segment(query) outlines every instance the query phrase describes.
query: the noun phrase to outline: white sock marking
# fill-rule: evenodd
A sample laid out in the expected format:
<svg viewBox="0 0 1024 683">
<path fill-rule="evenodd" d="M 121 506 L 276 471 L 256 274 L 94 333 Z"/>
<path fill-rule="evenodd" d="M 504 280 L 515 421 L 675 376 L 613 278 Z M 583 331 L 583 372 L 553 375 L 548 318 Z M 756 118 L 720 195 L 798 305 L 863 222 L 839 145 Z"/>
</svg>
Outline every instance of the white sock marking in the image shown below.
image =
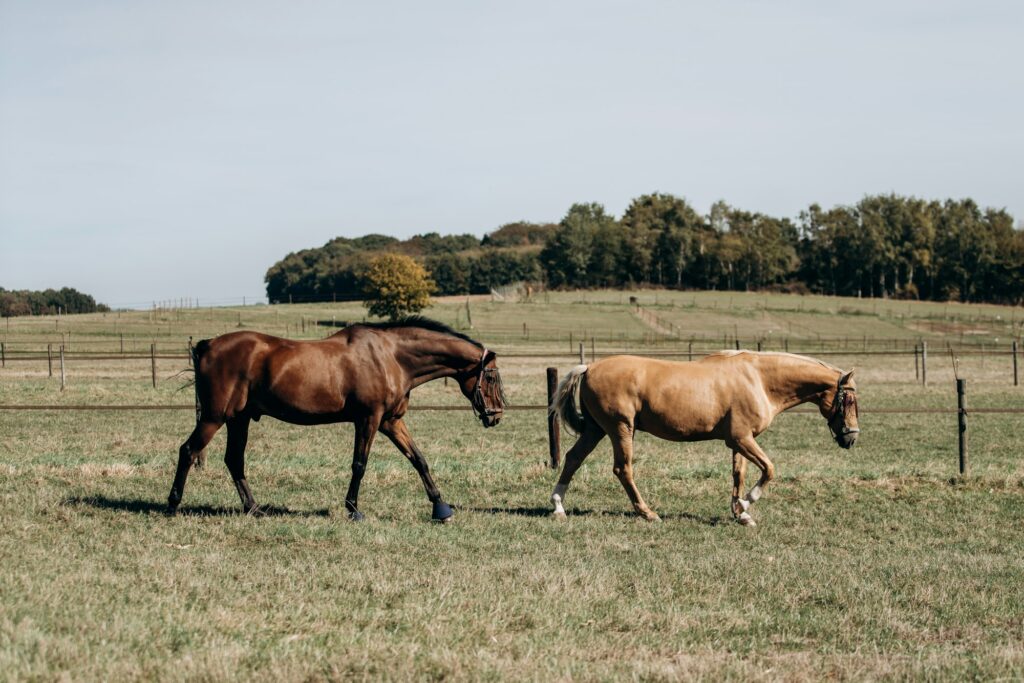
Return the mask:
<svg viewBox="0 0 1024 683">
<path fill-rule="evenodd" d="M 754 503 L 760 498 L 762 494 L 762 490 L 760 485 L 755 485 L 748 494 L 746 498 L 750 503 Z"/>
<path fill-rule="evenodd" d="M 565 515 L 565 511 L 562 504 L 563 498 L 569 486 L 560 484 L 555 486 L 554 490 L 551 497 L 551 501 L 554 505 L 554 515 Z"/>
</svg>

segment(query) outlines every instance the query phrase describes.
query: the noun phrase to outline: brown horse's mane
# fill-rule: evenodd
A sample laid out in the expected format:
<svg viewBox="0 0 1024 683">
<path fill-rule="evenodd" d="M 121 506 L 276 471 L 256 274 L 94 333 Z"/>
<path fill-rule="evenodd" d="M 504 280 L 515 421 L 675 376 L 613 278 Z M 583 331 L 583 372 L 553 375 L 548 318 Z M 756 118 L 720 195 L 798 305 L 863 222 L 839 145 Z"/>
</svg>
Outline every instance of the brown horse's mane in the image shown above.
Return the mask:
<svg viewBox="0 0 1024 683">
<path fill-rule="evenodd" d="M 800 355 L 787 352 L 767 351 L 753 351 L 742 349 L 740 350 L 722 350 L 708 354 L 709 357 L 714 356 L 733 356 L 741 354 L 747 354 L 765 356 L 771 356 L 786 357 L 806 362 L 810 362 L 819 364 L 824 367 L 831 370 L 842 372 L 839 368 L 813 357 Z"/>
<path fill-rule="evenodd" d="M 441 322 L 421 316 L 408 316 L 395 321 L 353 323 L 350 327 L 361 326 L 374 329 L 387 330 L 410 328 L 422 329 L 448 335 L 468 342 L 483 350 L 484 346 L 479 342 Z"/>
</svg>

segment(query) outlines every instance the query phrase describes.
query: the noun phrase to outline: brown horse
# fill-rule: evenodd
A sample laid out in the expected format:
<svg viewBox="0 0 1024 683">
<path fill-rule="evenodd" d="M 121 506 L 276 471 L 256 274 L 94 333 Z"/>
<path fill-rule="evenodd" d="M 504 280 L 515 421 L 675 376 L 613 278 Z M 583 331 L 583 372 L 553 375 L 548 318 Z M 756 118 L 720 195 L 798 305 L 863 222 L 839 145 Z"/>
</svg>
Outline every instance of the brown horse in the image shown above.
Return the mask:
<svg viewBox="0 0 1024 683">
<path fill-rule="evenodd" d="M 225 461 L 246 512 L 259 512 L 245 476 L 244 455 L 250 421 L 268 415 L 292 424 L 309 425 L 354 422 L 355 436 L 351 482 L 344 502 L 352 520 L 364 518 L 357 505 L 359 488 L 374 437 L 381 430 L 417 470 L 433 508 L 433 520 L 448 521 L 453 514 L 433 482 L 426 462 L 403 421 L 412 389 L 433 379 L 453 376 L 486 428 L 499 424 L 506 403 L 494 351 L 436 321 L 417 317 L 391 323 L 359 324 L 346 327 L 330 337 L 314 341 L 294 341 L 249 331 L 237 332 L 200 342 L 193 351 L 198 424 L 180 449 L 176 474 L 168 501 L 170 513 L 177 511 L 190 467 L 223 424 L 228 430 Z"/>
<path fill-rule="evenodd" d="M 853 370 L 845 372 L 812 358 L 786 353 L 723 351 L 696 362 L 674 362 L 629 356 L 607 357 L 589 366 L 578 365 L 561 381 L 550 409 L 559 413 L 566 424 L 580 436 L 566 456 L 563 470 L 551 498 L 556 516 L 564 517 L 563 498 L 577 468 L 606 434 L 611 436 L 614 454 L 614 471 L 636 510 L 646 520 L 660 519 L 644 502 L 632 477 L 633 440 L 637 429 L 671 441 L 724 440 L 733 452 L 732 512 L 740 524 L 755 525 L 748 511 L 774 476 L 774 466 L 755 440 L 781 412 L 808 401 L 818 406 L 839 446 L 851 449 L 859 433 L 856 388 L 852 380 Z M 748 459 L 762 471 L 759 482 L 741 498 Z M 575 406 L 574 395 L 579 391 L 580 412 Z"/>
</svg>

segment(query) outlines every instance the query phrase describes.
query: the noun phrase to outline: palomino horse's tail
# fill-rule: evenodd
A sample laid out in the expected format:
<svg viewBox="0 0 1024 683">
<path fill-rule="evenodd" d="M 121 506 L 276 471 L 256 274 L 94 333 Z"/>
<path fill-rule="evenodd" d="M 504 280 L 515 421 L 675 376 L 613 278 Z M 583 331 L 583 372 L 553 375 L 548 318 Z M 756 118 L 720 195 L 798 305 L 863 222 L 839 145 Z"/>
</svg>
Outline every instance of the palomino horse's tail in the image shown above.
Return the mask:
<svg viewBox="0 0 1024 683">
<path fill-rule="evenodd" d="M 576 434 L 580 434 L 584 431 L 586 417 L 580 408 L 577 408 L 576 398 L 581 380 L 588 369 L 588 365 L 578 365 L 568 372 L 559 383 L 552 403 L 549 407 L 549 412 L 558 414 L 566 425 Z"/>
</svg>

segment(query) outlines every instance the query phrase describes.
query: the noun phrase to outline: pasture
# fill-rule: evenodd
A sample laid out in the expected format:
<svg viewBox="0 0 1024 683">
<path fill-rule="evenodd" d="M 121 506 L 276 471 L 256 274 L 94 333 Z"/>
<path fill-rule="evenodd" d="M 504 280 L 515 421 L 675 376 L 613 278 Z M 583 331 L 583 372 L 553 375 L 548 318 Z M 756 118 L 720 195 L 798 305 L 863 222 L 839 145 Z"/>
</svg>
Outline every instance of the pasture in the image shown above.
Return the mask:
<svg viewBox="0 0 1024 683">
<path fill-rule="evenodd" d="M 179 445 L 195 422 L 190 409 L 124 412 L 0 410 L 0 672 L 7 679 L 286 680 L 599 680 L 1011 679 L 1024 676 L 1024 466 L 1020 456 L 1021 415 L 970 415 L 971 472 L 958 477 L 955 413 L 887 413 L 886 408 L 956 408 L 953 374 L 944 346 L 1005 349 L 1022 324 L 1020 309 L 737 293 L 591 292 L 538 295 L 533 302 L 472 300 L 470 334 L 509 357 L 498 359 L 511 402 L 522 406 L 544 403 L 544 367 L 575 365 L 573 344 L 594 337 L 596 350 L 664 351 L 721 347 L 723 335 L 813 353 L 840 367 L 857 366 L 863 433 L 852 452 L 837 448 L 817 414 L 783 414 L 760 440 L 779 474 L 755 509 L 756 529 L 733 524 L 729 510 L 731 455 L 722 443 L 672 444 L 639 434 L 636 447 L 636 483 L 663 523 L 638 520 L 613 474 L 607 440 L 584 463 L 566 497 L 567 521 L 552 520 L 548 499 L 557 474 L 547 466 L 546 418 L 542 411 L 510 410 L 498 428 L 484 431 L 470 412 L 416 412 L 415 405 L 467 405 L 455 386 L 436 381 L 414 392 L 408 423 L 456 517 L 450 526 L 430 524 L 430 508 L 415 472 L 385 438 L 375 442 L 360 499 L 366 522 L 349 523 L 342 500 L 350 475 L 352 425 L 303 428 L 265 419 L 251 427 L 247 461 L 249 483 L 268 516 L 245 517 L 223 463 L 224 430 L 210 444 L 207 468 L 192 473 L 178 517 L 163 516 Z M 192 403 L 191 390 L 179 391 L 186 359 L 160 359 L 155 390 L 148 359 L 74 358 L 76 353 L 131 347 L 181 353 L 187 340 L 244 327 L 308 338 L 324 336 L 337 321 L 363 318 L 358 303 L 146 312 L 11 320 L 4 335 L 9 361 L 0 373 L 0 404 L 176 405 Z M 1024 388 L 1012 386 L 1009 356 L 962 354 L 970 407 L 1024 408 Z M 932 347 L 927 388 L 916 382 L 913 355 L 862 355 L 920 339 Z M 65 391 L 42 360 L 13 360 L 59 341 L 70 346 Z M 687 328 L 678 339 L 657 333 L 627 305 L 631 293 L 662 319 Z M 465 300 L 452 300 L 424 313 L 466 329 Z"/>
</svg>

